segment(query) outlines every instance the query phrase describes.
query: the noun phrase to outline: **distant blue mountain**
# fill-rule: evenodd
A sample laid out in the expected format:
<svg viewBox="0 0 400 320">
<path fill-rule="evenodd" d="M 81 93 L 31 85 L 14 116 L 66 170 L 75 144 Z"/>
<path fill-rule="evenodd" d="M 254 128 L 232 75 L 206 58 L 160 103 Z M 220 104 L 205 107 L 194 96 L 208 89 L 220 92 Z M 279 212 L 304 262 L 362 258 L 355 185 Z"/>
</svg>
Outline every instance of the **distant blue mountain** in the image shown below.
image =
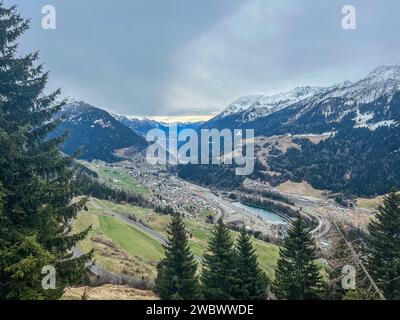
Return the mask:
<svg viewBox="0 0 400 320">
<path fill-rule="evenodd" d="M 141 135 L 145 136 L 149 130 L 154 129 L 160 129 L 168 134 L 169 128 L 169 123 L 161 122 L 149 119 L 140 119 L 133 117 L 126 116 L 124 115 L 112 114 L 114 117 L 116 119 L 126 126 L 130 128 Z M 177 125 L 178 133 L 185 129 L 192 129 L 197 130 L 204 122 L 179 122 L 175 125 Z"/>
</svg>

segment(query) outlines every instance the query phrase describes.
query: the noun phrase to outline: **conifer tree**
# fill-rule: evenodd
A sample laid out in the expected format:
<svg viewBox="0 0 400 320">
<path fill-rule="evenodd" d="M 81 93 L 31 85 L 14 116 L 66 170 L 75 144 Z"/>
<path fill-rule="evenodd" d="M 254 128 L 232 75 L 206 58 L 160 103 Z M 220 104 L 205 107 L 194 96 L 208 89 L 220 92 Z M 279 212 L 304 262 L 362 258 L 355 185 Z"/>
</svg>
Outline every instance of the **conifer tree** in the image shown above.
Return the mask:
<svg viewBox="0 0 400 320">
<path fill-rule="evenodd" d="M 400 299 L 400 195 L 393 192 L 384 197 L 383 204 L 378 209 L 376 216 L 369 224 L 368 229 L 370 236 L 367 242 L 366 249 L 366 262 L 368 271 L 378 287 L 382 292 L 386 299 Z"/>
<path fill-rule="evenodd" d="M 311 234 L 306 227 L 302 217 L 298 216 L 293 222 L 291 227 L 289 228 L 287 237 L 284 242 L 283 246 L 280 250 L 280 256 L 278 260 L 273 287 L 273 291 L 276 295 L 278 299 L 297 300 L 308 300 L 320 298 L 321 288 L 321 277 L 319 273 L 319 269 L 315 262 L 316 258 L 316 246 Z"/>
<path fill-rule="evenodd" d="M 197 264 L 192 253 L 191 253 L 188 241 L 188 236 L 180 213 L 174 213 L 171 218 L 168 228 L 168 239 L 165 248 L 165 258 L 158 264 L 157 269 L 158 273 L 155 282 L 154 292 L 162 299 L 167 300 L 192 300 L 200 298 L 200 289 L 197 274 L 196 276 Z"/>
<path fill-rule="evenodd" d="M 47 95 L 43 94 L 48 78 L 48 73 L 44 73 L 41 65 L 37 65 L 38 54 L 34 53 L 23 56 L 17 56 L 17 39 L 29 28 L 29 21 L 22 19 L 15 7 L 7 8 L 0 1 L 0 182 L 3 187 L 3 210 L 0 214 L 0 299 L 59 299 L 63 293 L 65 286 L 75 284 L 85 278 L 86 274 L 85 264 L 89 257 L 87 254 L 79 258 L 74 258 L 70 249 L 86 236 L 87 231 L 73 235 L 70 223 L 84 204 L 83 200 L 72 203 L 73 193 L 71 186 L 73 175 L 70 169 L 72 165 L 72 158 L 62 156 L 58 150 L 65 136 L 47 140 L 47 136 L 60 122 L 53 119 L 56 112 L 60 110 L 62 103 L 57 103 L 59 90 Z M 56 288 L 47 290 L 42 287 L 42 269 L 48 264 L 56 269 Z"/>
<path fill-rule="evenodd" d="M 241 229 L 235 246 L 236 260 L 236 274 L 235 272 L 236 281 L 235 285 L 236 289 L 234 294 L 236 299 L 243 300 L 265 300 L 267 297 L 268 280 L 266 275 L 261 269 L 258 263 L 256 254 L 251 242 L 251 238 L 244 228 Z"/>
<path fill-rule="evenodd" d="M 0 183 L 0 218 L 2 218 L 4 213 L 3 211 L 4 209 L 4 204 L 5 192 L 1 182 Z M 1 220 L 0 223 L 1 225 Z"/>
<path fill-rule="evenodd" d="M 204 255 L 203 264 L 203 268 L 201 278 L 202 289 L 203 295 L 206 300 L 225 300 L 234 299 L 235 291 L 235 287 L 237 283 L 236 275 L 235 256 L 233 249 L 233 242 L 231 238 L 229 229 L 224 224 L 220 217 L 212 233 L 212 236 L 209 241 L 207 251 Z"/>
</svg>

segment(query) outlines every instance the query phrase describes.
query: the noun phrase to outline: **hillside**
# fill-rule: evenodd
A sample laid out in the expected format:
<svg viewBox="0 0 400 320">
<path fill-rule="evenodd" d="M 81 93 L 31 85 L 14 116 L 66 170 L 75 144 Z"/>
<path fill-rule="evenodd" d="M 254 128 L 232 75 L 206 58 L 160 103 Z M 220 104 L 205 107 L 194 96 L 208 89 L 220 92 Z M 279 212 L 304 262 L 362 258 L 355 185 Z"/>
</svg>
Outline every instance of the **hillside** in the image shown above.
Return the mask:
<svg viewBox="0 0 400 320">
<path fill-rule="evenodd" d="M 382 126 L 373 131 L 366 128 L 354 128 L 342 130 L 335 135 L 317 144 L 312 143 L 306 139 L 297 139 L 296 142 L 300 144 L 302 148 L 290 148 L 287 152 L 268 157 L 268 165 L 270 170 L 282 174 L 277 177 L 267 176 L 267 180 L 277 183 L 290 179 L 294 181 L 307 181 L 314 187 L 318 189 L 325 189 L 357 196 L 371 196 L 382 195 L 389 192 L 393 188 L 400 189 L 400 130 L 399 125 L 393 128 Z"/>
<path fill-rule="evenodd" d="M 62 151 L 68 154 L 73 154 L 79 149 L 83 150 L 78 158 L 90 161 L 97 159 L 109 162 L 119 161 L 119 158 L 114 154 L 116 149 L 131 147 L 131 150 L 140 151 L 145 148 L 147 144 L 144 138 L 112 117 L 107 111 L 100 109 L 83 102 L 75 102 L 64 106 L 59 116 L 64 116 L 63 122 L 56 130 L 51 133 L 50 137 L 58 136 L 62 134 L 66 131 L 68 132 L 68 137 L 62 147 Z"/>
<path fill-rule="evenodd" d="M 137 278 L 144 279 L 145 284 L 140 284 L 146 286 L 155 279 L 157 263 L 164 255 L 162 244 L 138 225 L 145 226 L 161 236 L 166 237 L 166 232 L 169 216 L 157 214 L 152 210 L 124 204 L 117 204 L 109 201 L 92 199 L 88 206 L 89 212 L 81 212 L 74 226 L 74 231 L 83 230 L 92 224 L 93 228 L 86 239 L 80 242 L 80 246 L 85 253 L 94 248 L 95 260 L 111 272 Z M 185 224 L 192 236 L 189 242 L 194 255 L 200 259 L 207 247 L 207 242 L 211 235 L 212 225 L 199 220 L 189 219 L 185 219 Z M 253 239 L 254 244 L 260 264 L 267 275 L 273 278 L 275 266 L 279 249 L 276 245 Z M 232 235 L 235 239 L 238 233 L 232 231 Z M 138 224 L 132 224 L 133 217 Z"/>
<path fill-rule="evenodd" d="M 116 285 L 112 285 L 108 284 L 103 286 L 93 287 L 87 287 L 68 288 L 64 294 L 62 300 L 82 300 L 82 296 L 86 295 L 87 300 L 153 300 L 158 300 L 158 297 L 151 291 L 147 290 L 143 290 L 132 288 L 128 286 Z"/>
<path fill-rule="evenodd" d="M 251 178 L 260 178 L 275 185 L 290 180 L 297 182 L 306 181 L 316 188 L 358 196 L 373 196 L 385 194 L 393 188 L 400 188 L 399 156 L 400 144 L 399 134 L 400 130 L 400 64 L 378 67 L 365 77 L 356 82 L 346 82 L 328 87 L 307 87 L 297 88 L 291 91 L 271 96 L 261 95 L 244 97 L 235 101 L 220 114 L 202 125 L 202 128 L 244 128 L 254 129 L 256 136 L 276 138 L 276 145 L 284 135 L 296 146 L 284 151 L 266 144 L 258 144 L 258 149 L 272 149 L 268 152 L 259 152 L 256 164 L 256 171 Z M 216 177 L 223 176 L 224 168 L 215 168 L 208 176 L 206 170 L 187 166 L 180 169 L 181 176 L 202 183 L 206 181 L 213 183 Z M 312 142 L 308 139 L 298 139 L 294 135 L 323 136 L 322 141 Z M 216 182 L 218 186 L 225 181 L 223 179 Z"/>
</svg>

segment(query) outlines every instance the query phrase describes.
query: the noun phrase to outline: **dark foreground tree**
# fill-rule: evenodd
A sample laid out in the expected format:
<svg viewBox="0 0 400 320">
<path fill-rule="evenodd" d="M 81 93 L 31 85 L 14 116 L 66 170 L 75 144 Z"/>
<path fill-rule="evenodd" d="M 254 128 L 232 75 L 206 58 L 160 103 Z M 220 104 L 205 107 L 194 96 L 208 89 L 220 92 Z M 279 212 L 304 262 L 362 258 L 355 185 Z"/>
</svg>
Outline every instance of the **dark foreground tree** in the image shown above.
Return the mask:
<svg viewBox="0 0 400 320">
<path fill-rule="evenodd" d="M 3 213 L 4 207 L 4 201 L 5 195 L 5 191 L 3 187 L 1 181 L 0 183 L 0 217 L 1 219 L 4 215 L 4 211 Z M 0 220 L 0 224 L 1 226 L 1 222 Z"/>
<path fill-rule="evenodd" d="M 258 263 L 256 254 L 251 242 L 251 238 L 244 228 L 242 228 L 238 239 L 235 246 L 236 260 L 236 272 L 235 276 L 237 281 L 235 293 L 235 298 L 241 300 L 264 300 L 267 298 L 268 280 L 265 274 L 261 269 Z"/>
<path fill-rule="evenodd" d="M 386 299 L 400 299 L 400 194 L 392 192 L 384 198 L 383 205 L 379 207 L 378 212 L 374 220 L 372 220 L 368 227 L 370 235 L 366 247 L 366 251 L 367 269 L 379 288 L 383 293 Z"/>
<path fill-rule="evenodd" d="M 233 250 L 233 242 L 231 238 L 229 229 L 223 223 L 222 219 L 219 219 L 212 233 L 212 236 L 209 241 L 207 251 L 204 255 L 203 264 L 203 268 L 201 278 L 202 290 L 204 298 L 208 300 L 225 300 L 234 299 L 235 292 L 235 288 L 237 284 L 235 260 L 235 254 Z"/>
<path fill-rule="evenodd" d="M 172 215 L 168 228 L 168 240 L 165 249 L 165 257 L 157 266 L 158 273 L 155 282 L 154 292 L 162 299 L 167 300 L 183 299 L 184 300 L 192 300 L 200 298 L 200 289 L 197 276 L 196 277 L 197 264 L 190 250 L 188 242 L 188 236 L 180 214 L 176 213 Z"/>
<path fill-rule="evenodd" d="M 47 135 L 59 124 L 51 119 L 59 111 L 62 104 L 56 102 L 59 91 L 47 95 L 42 94 L 47 82 L 48 74 L 42 72 L 42 67 L 35 64 L 38 58 L 38 53 L 29 54 L 21 57 L 17 56 L 17 38 L 28 29 L 29 22 L 21 18 L 14 7 L 8 9 L 0 1 L 0 183 L 3 187 L 3 209 L 0 215 L 0 299 L 59 299 L 63 293 L 65 286 L 76 284 L 86 277 L 85 263 L 89 257 L 87 255 L 74 259 L 71 250 L 85 236 L 87 231 L 72 235 L 70 223 L 84 204 L 82 200 L 72 204 L 73 193 L 70 186 L 73 175 L 69 169 L 72 159 L 64 157 L 58 151 L 64 137 L 46 140 Z M 55 289 L 45 290 L 42 285 L 43 267 L 54 266 L 56 273 Z"/>
<path fill-rule="evenodd" d="M 277 263 L 277 267 L 273 287 L 273 291 L 276 295 L 278 299 L 299 300 L 304 300 L 319 299 L 321 292 L 321 277 L 319 273 L 319 269 L 315 262 L 316 258 L 316 246 L 310 232 L 308 231 L 302 218 L 300 216 L 294 220 L 289 230 L 283 246 L 280 250 L 280 256 Z"/>
</svg>

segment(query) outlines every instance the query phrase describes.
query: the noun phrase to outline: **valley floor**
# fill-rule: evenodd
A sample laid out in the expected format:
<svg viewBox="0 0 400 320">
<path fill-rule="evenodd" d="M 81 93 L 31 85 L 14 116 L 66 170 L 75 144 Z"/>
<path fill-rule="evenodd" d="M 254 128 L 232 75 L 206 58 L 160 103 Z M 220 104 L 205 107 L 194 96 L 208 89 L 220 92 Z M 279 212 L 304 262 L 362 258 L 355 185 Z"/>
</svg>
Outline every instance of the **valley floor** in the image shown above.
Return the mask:
<svg viewBox="0 0 400 320">
<path fill-rule="evenodd" d="M 164 255 L 163 247 L 167 237 L 166 230 L 170 216 L 159 214 L 150 209 L 119 203 L 91 198 L 88 204 L 88 211 L 81 211 L 73 227 L 76 232 L 82 231 L 91 225 L 92 229 L 85 240 L 81 241 L 75 253 L 80 254 L 94 249 L 95 266 L 92 270 L 97 275 L 98 287 L 90 288 L 70 288 L 65 295 L 66 299 L 78 298 L 86 291 L 90 298 L 118 299 L 126 294 L 127 299 L 151 299 L 156 297 L 150 292 L 156 276 L 156 265 Z M 99 174 L 101 180 L 117 188 L 138 192 L 162 205 L 168 204 L 185 214 L 185 223 L 190 236 L 190 246 L 200 268 L 202 256 L 206 249 L 213 225 L 205 222 L 208 215 L 212 215 L 215 219 L 222 215 L 226 222 L 240 220 L 253 229 L 267 234 L 276 231 L 276 227 L 263 218 L 235 207 L 223 192 L 198 186 L 170 175 L 162 168 L 155 169 L 145 164 L 142 159 L 114 164 L 98 163 L 85 164 Z M 329 247 L 329 234 L 332 219 L 337 222 L 345 222 L 358 227 L 364 228 L 372 216 L 371 208 L 375 206 L 371 201 L 359 200 L 361 208 L 343 208 L 324 196 L 324 191 L 316 190 L 306 183 L 287 182 L 275 188 L 251 180 L 246 182 L 247 186 L 254 189 L 267 188 L 285 195 L 294 201 L 294 206 L 303 212 L 317 219 L 318 225 L 313 232 L 319 243 Z M 279 246 L 252 238 L 261 267 L 272 280 L 274 277 L 274 272 L 279 253 Z M 232 237 L 236 239 L 238 232 L 231 231 Z M 115 286 L 122 283 L 130 286 Z M 106 283 L 115 285 L 102 285 Z"/>
<path fill-rule="evenodd" d="M 127 283 L 131 286 L 150 289 L 155 280 L 157 264 L 164 255 L 162 246 L 167 236 L 166 231 L 169 220 L 169 216 L 157 214 L 152 210 L 133 206 L 126 204 L 118 204 L 108 201 L 91 198 L 87 206 L 88 211 L 81 212 L 74 224 L 74 232 L 80 232 L 91 225 L 92 229 L 85 240 L 81 241 L 79 245 L 79 251 L 83 253 L 94 249 L 95 266 L 92 270 L 100 280 L 115 283 Z M 184 222 L 190 235 L 189 243 L 193 253 L 201 269 L 201 260 L 211 234 L 212 225 L 205 222 L 201 219 L 190 219 L 186 218 Z M 260 265 L 270 278 L 274 278 L 274 271 L 280 248 L 274 245 L 253 239 L 253 244 L 258 255 Z M 239 234 L 232 230 L 231 234 L 234 240 Z M 119 290 L 107 293 L 111 295 Z"/>
</svg>

